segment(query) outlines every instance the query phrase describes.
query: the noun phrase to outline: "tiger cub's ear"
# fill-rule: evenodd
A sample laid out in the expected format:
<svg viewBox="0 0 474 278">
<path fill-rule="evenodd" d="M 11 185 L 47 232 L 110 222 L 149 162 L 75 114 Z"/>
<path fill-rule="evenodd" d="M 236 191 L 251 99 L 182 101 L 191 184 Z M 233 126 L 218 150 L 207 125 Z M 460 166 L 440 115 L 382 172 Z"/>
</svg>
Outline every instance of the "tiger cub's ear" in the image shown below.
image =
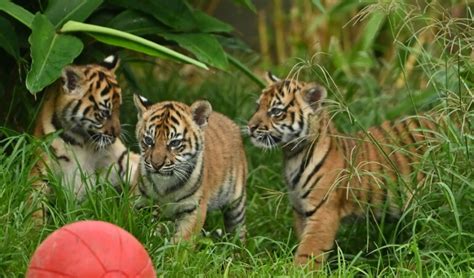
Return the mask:
<svg viewBox="0 0 474 278">
<path fill-rule="evenodd" d="M 138 111 L 138 116 L 141 117 L 146 110 L 152 105 L 150 101 L 144 97 L 136 94 L 134 94 L 133 97 L 134 103 Z"/>
<path fill-rule="evenodd" d="M 267 71 L 265 75 L 265 80 L 267 81 L 268 85 L 270 85 L 274 83 L 282 81 L 281 80 L 281 79 L 272 74 L 270 71 Z"/>
<path fill-rule="evenodd" d="M 321 100 L 325 99 L 327 95 L 326 89 L 322 86 L 314 83 L 309 83 L 303 88 L 302 93 L 303 100 L 314 110 L 317 110 L 321 105 Z"/>
<path fill-rule="evenodd" d="M 82 71 L 74 66 L 66 66 L 62 71 L 61 75 L 63 87 L 63 89 L 66 94 L 80 98 L 83 96 L 87 89 L 84 83 L 85 77 Z"/>
<path fill-rule="evenodd" d="M 108 56 L 99 64 L 102 66 L 111 71 L 115 73 L 116 69 L 118 68 L 120 64 L 120 60 L 118 56 L 118 55 L 113 54 Z"/>
<path fill-rule="evenodd" d="M 192 114 L 193 120 L 199 127 L 203 127 L 207 125 L 208 119 L 212 111 L 212 107 L 210 103 L 208 101 L 200 100 L 202 101 L 197 101 L 192 104 L 191 107 Z"/>
</svg>

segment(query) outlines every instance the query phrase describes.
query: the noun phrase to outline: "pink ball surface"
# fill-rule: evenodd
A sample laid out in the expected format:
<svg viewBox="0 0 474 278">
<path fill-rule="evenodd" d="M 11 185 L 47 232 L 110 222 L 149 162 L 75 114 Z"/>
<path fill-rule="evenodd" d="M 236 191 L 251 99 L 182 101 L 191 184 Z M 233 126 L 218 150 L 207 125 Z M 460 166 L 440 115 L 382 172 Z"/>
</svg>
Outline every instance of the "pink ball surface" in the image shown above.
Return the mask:
<svg viewBox="0 0 474 278">
<path fill-rule="evenodd" d="M 66 225 L 49 235 L 36 250 L 30 262 L 26 277 L 31 278 L 62 277 L 88 277 L 92 278 L 99 277 L 109 278 L 114 277 L 120 278 L 131 277 L 156 277 L 150 257 L 139 241 L 132 235 L 123 229 L 110 223 L 99 221 L 81 221 Z"/>
</svg>

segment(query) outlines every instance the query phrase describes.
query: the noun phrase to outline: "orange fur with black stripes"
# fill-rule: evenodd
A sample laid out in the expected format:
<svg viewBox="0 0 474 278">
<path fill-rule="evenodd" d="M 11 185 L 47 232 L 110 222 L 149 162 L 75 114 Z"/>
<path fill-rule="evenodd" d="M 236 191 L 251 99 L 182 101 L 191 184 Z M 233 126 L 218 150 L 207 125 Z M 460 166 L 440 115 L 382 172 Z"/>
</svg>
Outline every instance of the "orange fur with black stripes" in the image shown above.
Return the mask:
<svg viewBox="0 0 474 278">
<path fill-rule="evenodd" d="M 158 204 L 162 215 L 175 221 L 176 231 L 172 241 L 176 242 L 182 239 L 187 240 L 193 235 L 200 232 L 205 221 L 207 211 L 218 209 L 223 212 L 226 231 L 231 232 L 237 229 L 241 240 L 245 240 L 245 213 L 247 164 L 240 132 L 238 126 L 229 119 L 223 115 L 212 111 L 210 103 L 206 101 L 196 101 L 190 106 L 182 103 L 169 101 L 151 105 L 143 97 L 135 96 L 134 101 L 138 111 L 139 119 L 136 130 L 137 139 L 141 148 L 140 175 L 138 187 L 141 196 Z"/>
<path fill-rule="evenodd" d="M 327 258 L 327 252 L 331 250 L 342 218 L 351 214 L 360 215 L 370 212 L 379 217 L 385 210 L 392 215 L 398 215 L 411 197 L 413 192 L 408 185 L 419 182 L 424 178 L 421 172 L 417 170 L 417 164 L 424 148 L 422 143 L 425 139 L 434 138 L 423 130 L 433 130 L 434 124 L 428 120 L 419 118 L 409 118 L 395 122 L 384 122 L 381 126 L 368 128 L 367 132 L 360 132 L 355 135 L 344 135 L 336 130 L 322 102 L 326 96 L 326 90 L 320 85 L 292 80 L 281 80 L 269 73 L 267 77 L 270 83 L 263 91 L 258 100 L 258 109 L 247 124 L 252 142 L 257 146 L 265 148 L 282 147 L 284 155 L 284 173 L 294 213 L 296 231 L 301 241 L 295 255 L 295 263 L 304 264 L 310 260 L 314 261 L 316 268 Z"/>
<path fill-rule="evenodd" d="M 120 139 L 121 130 L 119 112 L 122 101 L 121 89 L 118 84 L 115 75 L 115 70 L 119 64 L 117 56 L 109 56 L 101 64 L 77 65 L 71 65 L 64 68 L 60 80 L 46 89 L 43 103 L 35 125 L 34 136 L 39 137 L 58 132 L 59 136 L 52 141 L 50 150 L 53 157 L 45 153 L 40 153 L 41 159 L 33 169 L 32 174 L 34 181 L 33 186 L 36 192 L 43 196 L 49 192 L 47 177 L 48 169 L 60 177 L 62 185 L 71 189 L 78 199 L 83 199 L 86 188 L 86 184 L 95 185 L 95 177 L 100 172 L 109 172 L 108 180 L 116 185 L 127 177 L 132 177 L 138 166 L 138 155 L 128 151 Z M 42 222 L 43 214 L 43 208 L 35 211 L 34 216 L 36 221 Z"/>
</svg>

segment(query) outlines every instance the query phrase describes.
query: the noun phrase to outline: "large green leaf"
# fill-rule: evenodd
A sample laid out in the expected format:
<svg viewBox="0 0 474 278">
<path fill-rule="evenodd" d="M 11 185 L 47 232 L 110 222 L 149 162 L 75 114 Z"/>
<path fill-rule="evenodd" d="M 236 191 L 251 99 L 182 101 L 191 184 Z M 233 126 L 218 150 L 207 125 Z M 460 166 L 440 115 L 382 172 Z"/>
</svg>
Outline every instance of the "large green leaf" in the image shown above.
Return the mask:
<svg viewBox="0 0 474 278">
<path fill-rule="evenodd" d="M 171 1 L 167 0 L 141 0 L 137 1 L 121 0 L 115 0 L 111 3 L 130 9 L 138 10 L 151 15 L 164 24 L 172 28 L 176 31 L 191 31 L 196 29 L 196 24 L 191 9 L 181 0 L 175 0 Z"/>
<path fill-rule="evenodd" d="M 204 62 L 220 69 L 227 69 L 228 63 L 225 53 L 222 47 L 215 37 L 211 34 L 199 33 L 183 34 L 185 33 L 175 34 L 167 33 L 163 33 L 159 35 L 169 40 L 175 41 L 177 43 L 182 47 L 186 49 L 192 53 L 200 60 Z"/>
<path fill-rule="evenodd" d="M 168 26 L 173 30 L 179 32 L 229 32 L 234 29 L 229 25 L 198 10 L 193 9 L 182 0 L 175 0 L 171 1 L 167 0 L 146 0 L 134 1 L 134 2 L 126 0 L 115 0 L 110 3 L 112 3 L 129 9 L 133 9 L 141 11 L 152 16 L 162 23 Z"/>
<path fill-rule="evenodd" d="M 22 7 L 11 2 L 7 0 L 0 0 L 0 10 L 2 10 L 22 23 L 31 29 L 34 16 L 34 15 Z"/>
<path fill-rule="evenodd" d="M 233 27 L 232 26 L 217 19 L 201 11 L 195 9 L 194 13 L 194 17 L 197 25 L 196 28 L 201 32 L 221 32 L 228 33 L 233 31 Z"/>
<path fill-rule="evenodd" d="M 116 16 L 106 24 L 108 25 L 106 26 L 116 29 L 131 33 L 138 35 L 144 35 L 168 32 L 169 28 L 161 23 L 157 20 L 151 16 L 138 11 L 132 10 L 126 10 Z"/>
<path fill-rule="evenodd" d="M 80 21 L 81 22 L 88 18 L 100 5 L 104 0 L 66 0 L 68 1 L 60 0 L 49 0 L 48 5 L 44 13 L 55 26 L 58 27 L 70 20 Z"/>
<path fill-rule="evenodd" d="M 148 46 L 132 41 L 128 40 L 124 40 L 124 39 L 116 36 L 99 33 L 90 32 L 89 35 L 96 39 L 96 40 L 106 44 L 120 47 L 128 49 L 149 55 L 161 58 L 169 58 L 173 59 L 173 57 L 167 54 Z"/>
<path fill-rule="evenodd" d="M 207 69 L 206 65 L 196 60 L 170 49 L 156 43 L 135 35 L 115 29 L 73 21 L 69 21 L 61 27 L 61 32 L 85 32 L 96 37 L 101 39 L 101 41 L 117 46 L 142 52 L 147 54 L 161 57 L 165 56 L 181 62 L 193 64 L 202 68 Z"/>
<path fill-rule="evenodd" d="M 10 22 L 6 19 L 0 16 L 0 47 L 4 49 L 6 52 L 12 56 L 17 60 L 19 59 L 19 51 L 18 40 L 14 29 Z"/>
<path fill-rule="evenodd" d="M 30 70 L 27 75 L 26 86 L 31 93 L 35 93 L 40 91 L 46 86 L 52 83 L 59 77 L 64 66 L 71 63 L 81 52 L 83 48 L 82 42 L 77 38 L 73 36 L 56 33 L 53 24 L 49 21 L 47 17 L 41 14 L 37 14 L 32 23 L 32 33 L 29 39 L 31 47 L 31 54 L 32 62 Z"/>
</svg>

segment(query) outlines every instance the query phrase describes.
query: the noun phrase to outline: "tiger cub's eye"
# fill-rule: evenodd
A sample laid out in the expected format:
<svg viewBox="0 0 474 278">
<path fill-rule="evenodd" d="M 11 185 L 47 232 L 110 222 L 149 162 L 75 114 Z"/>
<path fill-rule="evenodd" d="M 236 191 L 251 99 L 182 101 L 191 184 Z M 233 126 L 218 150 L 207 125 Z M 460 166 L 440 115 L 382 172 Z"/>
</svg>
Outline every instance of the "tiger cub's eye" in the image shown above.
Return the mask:
<svg viewBox="0 0 474 278">
<path fill-rule="evenodd" d="M 169 145 L 170 148 L 174 149 L 180 147 L 182 143 L 182 140 L 178 139 L 173 139 L 175 140 L 171 140 L 168 145 Z"/>
<path fill-rule="evenodd" d="M 284 110 L 280 108 L 275 107 L 271 109 L 270 112 L 271 116 L 277 117 L 281 116 L 284 112 Z"/>
<path fill-rule="evenodd" d="M 107 118 L 111 116 L 111 114 L 109 110 L 102 110 L 101 109 L 100 114 L 102 118 Z"/>
<path fill-rule="evenodd" d="M 154 142 L 153 138 L 147 135 L 148 136 L 145 136 L 143 140 L 145 145 L 149 147 L 153 145 L 154 143 Z"/>
</svg>

